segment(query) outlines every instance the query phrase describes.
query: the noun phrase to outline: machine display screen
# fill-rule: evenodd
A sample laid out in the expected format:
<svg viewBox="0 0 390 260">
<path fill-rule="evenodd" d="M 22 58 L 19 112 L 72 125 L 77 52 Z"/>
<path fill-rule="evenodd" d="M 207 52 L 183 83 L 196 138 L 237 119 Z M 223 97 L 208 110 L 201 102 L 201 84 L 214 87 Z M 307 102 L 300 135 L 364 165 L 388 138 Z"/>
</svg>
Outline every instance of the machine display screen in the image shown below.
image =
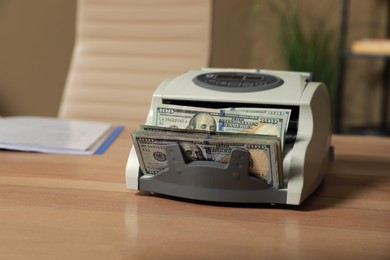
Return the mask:
<svg viewBox="0 0 390 260">
<path fill-rule="evenodd" d="M 218 79 L 229 80 L 235 79 L 233 80 L 244 80 L 244 75 L 227 74 L 219 74 L 214 78 Z"/>
</svg>

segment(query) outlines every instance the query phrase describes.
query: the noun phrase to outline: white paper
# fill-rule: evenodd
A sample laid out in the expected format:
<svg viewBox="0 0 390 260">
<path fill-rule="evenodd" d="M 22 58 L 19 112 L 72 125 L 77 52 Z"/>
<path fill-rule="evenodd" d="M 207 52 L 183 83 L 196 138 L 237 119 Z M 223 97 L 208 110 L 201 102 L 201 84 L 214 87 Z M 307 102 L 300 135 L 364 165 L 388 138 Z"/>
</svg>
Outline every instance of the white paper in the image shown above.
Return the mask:
<svg viewBox="0 0 390 260">
<path fill-rule="evenodd" d="M 49 153 L 72 154 L 91 154 L 94 152 L 89 150 L 111 127 L 111 124 L 105 123 L 77 120 L 65 120 L 47 117 L 17 116 L 15 117 L 0 117 L 0 149 L 8 149 L 24 151 L 32 151 Z"/>
</svg>

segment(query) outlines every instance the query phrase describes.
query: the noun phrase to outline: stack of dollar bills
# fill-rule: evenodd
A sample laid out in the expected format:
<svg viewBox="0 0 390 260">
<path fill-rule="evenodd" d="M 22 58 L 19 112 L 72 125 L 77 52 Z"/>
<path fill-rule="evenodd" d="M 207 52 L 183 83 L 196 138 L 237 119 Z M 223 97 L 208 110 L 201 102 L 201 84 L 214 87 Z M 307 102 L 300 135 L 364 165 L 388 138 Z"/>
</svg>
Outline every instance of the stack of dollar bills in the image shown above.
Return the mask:
<svg viewBox="0 0 390 260">
<path fill-rule="evenodd" d="M 155 174 L 169 167 L 165 149 L 167 145 L 178 144 L 186 162 L 198 160 L 212 161 L 220 163 L 228 164 L 233 149 L 240 149 L 248 151 L 250 159 L 249 175 L 262 180 L 275 188 L 283 187 L 283 176 L 281 162 L 281 156 L 284 142 L 284 138 L 289 122 L 291 111 L 285 109 L 237 108 L 213 109 L 209 108 L 168 105 L 161 105 L 156 108 L 153 125 L 143 126 L 138 130 L 132 133 L 133 142 L 142 172 L 146 174 Z"/>
</svg>

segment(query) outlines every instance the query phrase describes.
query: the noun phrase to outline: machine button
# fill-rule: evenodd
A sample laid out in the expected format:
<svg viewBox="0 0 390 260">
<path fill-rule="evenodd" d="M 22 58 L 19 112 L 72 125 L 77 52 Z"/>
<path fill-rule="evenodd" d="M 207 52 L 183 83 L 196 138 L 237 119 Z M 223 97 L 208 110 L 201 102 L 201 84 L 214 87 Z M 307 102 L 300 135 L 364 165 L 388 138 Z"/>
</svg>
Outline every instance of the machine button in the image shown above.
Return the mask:
<svg viewBox="0 0 390 260">
<path fill-rule="evenodd" d="M 253 87 L 254 85 L 254 83 L 250 82 L 244 82 L 243 84 L 242 82 L 242 87 Z"/>
<path fill-rule="evenodd" d="M 237 87 L 241 87 L 241 82 L 236 82 L 232 81 L 234 82 L 230 82 L 229 81 L 228 86 Z"/>
</svg>

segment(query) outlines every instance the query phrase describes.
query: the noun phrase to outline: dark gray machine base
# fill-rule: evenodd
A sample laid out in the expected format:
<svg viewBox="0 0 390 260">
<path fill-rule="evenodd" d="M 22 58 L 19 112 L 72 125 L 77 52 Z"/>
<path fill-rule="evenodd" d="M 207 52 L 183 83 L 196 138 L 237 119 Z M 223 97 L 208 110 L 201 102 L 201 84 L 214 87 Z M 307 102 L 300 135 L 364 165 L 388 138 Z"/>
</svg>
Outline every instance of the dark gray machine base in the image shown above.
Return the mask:
<svg viewBox="0 0 390 260">
<path fill-rule="evenodd" d="M 167 146 L 166 151 L 169 168 L 167 168 L 155 175 L 144 175 L 139 178 L 139 190 L 158 193 L 178 197 L 205 201 L 218 202 L 247 203 L 265 203 L 286 204 L 287 198 L 287 191 L 282 189 L 276 189 L 257 178 L 249 176 L 249 152 L 238 149 L 233 150 L 228 165 L 216 162 L 204 161 L 195 161 L 186 163 L 182 155 L 179 144 Z"/>
</svg>

